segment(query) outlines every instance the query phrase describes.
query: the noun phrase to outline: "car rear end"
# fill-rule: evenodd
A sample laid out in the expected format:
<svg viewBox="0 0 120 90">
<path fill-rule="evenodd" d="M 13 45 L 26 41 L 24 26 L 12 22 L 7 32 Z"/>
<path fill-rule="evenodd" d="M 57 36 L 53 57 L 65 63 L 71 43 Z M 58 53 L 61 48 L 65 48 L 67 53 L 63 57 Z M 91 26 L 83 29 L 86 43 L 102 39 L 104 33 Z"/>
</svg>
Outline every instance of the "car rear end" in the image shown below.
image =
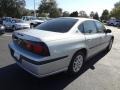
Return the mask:
<svg viewBox="0 0 120 90">
<path fill-rule="evenodd" d="M 16 25 L 16 30 L 29 29 L 30 29 L 30 25 L 28 24 L 23 24 L 25 23 L 21 24 L 16 24 L 15 27 Z"/>
<path fill-rule="evenodd" d="M 49 50 L 46 44 L 38 39 L 39 38 L 35 38 L 25 35 L 26 36 L 22 36 L 22 34 L 18 33 L 15 34 L 15 32 L 12 37 L 13 41 L 13 42 L 9 44 L 10 51 L 12 56 L 20 67 L 21 67 L 27 71 L 33 74 L 34 75 L 39 77 L 40 75 L 44 74 L 44 71 L 41 69 L 45 69 L 46 67 L 45 68 L 43 64 L 45 63 L 44 59 L 47 59 L 45 58 L 50 56 Z M 33 38 L 32 40 L 30 39 Z"/>
<path fill-rule="evenodd" d="M 69 63 L 69 60 L 67 55 L 64 55 L 64 53 L 61 54 L 61 52 L 56 52 L 54 47 L 55 47 L 52 42 L 49 42 L 52 45 L 48 45 L 48 42 L 46 44 L 46 42 L 48 39 L 53 41 L 53 38 L 47 38 L 47 39 L 44 43 L 44 40 L 36 37 L 38 37 L 37 35 L 41 35 L 41 38 L 45 36 L 48 36 L 47 33 L 51 36 L 53 36 L 54 35 L 47 32 L 48 31 L 44 31 L 41 33 L 37 33 L 41 31 L 37 30 L 27 30 L 29 31 L 24 31 L 26 32 L 24 33 L 19 33 L 23 31 L 20 31 L 14 32 L 12 36 L 12 40 L 13 40 L 9 45 L 10 52 L 12 57 L 14 58 L 16 62 L 19 66 L 33 75 L 37 76 L 38 77 L 43 77 L 54 74 L 58 72 L 64 71 L 67 70 L 66 65 L 70 64 Z M 30 32 L 31 35 L 29 35 L 28 32 Z M 53 54 L 53 52 L 56 53 L 58 54 Z M 58 33 L 57 37 L 59 35 L 60 37 L 61 33 L 60 36 Z M 35 35 L 35 33 L 38 34 L 36 35 Z M 59 48 L 57 47 L 56 47 L 57 49 Z M 33 31 L 34 33 L 32 33 Z M 28 34 L 24 34 L 26 33 Z"/>
<path fill-rule="evenodd" d="M 76 19 L 67 18 L 66 21 L 64 18 L 60 18 L 60 19 L 51 20 L 40 25 L 35 29 L 31 29 L 20 31 L 14 32 L 12 38 L 13 38 L 13 42 L 9 44 L 10 51 L 12 56 L 16 61 L 18 65 L 27 71 L 34 75 L 38 77 L 42 77 L 57 73 L 59 72 L 68 70 L 68 68 L 72 55 L 70 51 L 69 42 L 74 39 L 70 36 L 72 35 L 71 33 L 67 33 L 74 25 L 78 20 Z M 69 39 L 71 40 L 68 40 Z"/>
</svg>

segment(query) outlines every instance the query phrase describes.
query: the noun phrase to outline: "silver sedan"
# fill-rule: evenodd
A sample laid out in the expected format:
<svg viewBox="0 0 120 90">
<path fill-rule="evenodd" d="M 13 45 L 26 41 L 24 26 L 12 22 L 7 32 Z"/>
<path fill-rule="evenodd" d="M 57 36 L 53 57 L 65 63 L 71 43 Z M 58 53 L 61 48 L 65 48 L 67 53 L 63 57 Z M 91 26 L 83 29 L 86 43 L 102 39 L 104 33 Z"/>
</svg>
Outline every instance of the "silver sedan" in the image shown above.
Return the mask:
<svg viewBox="0 0 120 90">
<path fill-rule="evenodd" d="M 32 74 L 38 77 L 43 77 L 57 73 L 64 71 L 68 71 L 70 74 L 74 75 L 79 73 L 83 65 L 87 60 L 103 50 L 109 51 L 112 47 L 114 37 L 109 29 L 106 29 L 102 23 L 96 20 L 85 18 L 71 18 L 67 17 L 69 18 L 59 18 L 47 21 L 38 26 L 34 29 L 30 29 L 22 31 L 17 31 L 13 33 L 13 40 L 9 45 L 10 51 L 12 56 L 20 67 Z"/>
</svg>

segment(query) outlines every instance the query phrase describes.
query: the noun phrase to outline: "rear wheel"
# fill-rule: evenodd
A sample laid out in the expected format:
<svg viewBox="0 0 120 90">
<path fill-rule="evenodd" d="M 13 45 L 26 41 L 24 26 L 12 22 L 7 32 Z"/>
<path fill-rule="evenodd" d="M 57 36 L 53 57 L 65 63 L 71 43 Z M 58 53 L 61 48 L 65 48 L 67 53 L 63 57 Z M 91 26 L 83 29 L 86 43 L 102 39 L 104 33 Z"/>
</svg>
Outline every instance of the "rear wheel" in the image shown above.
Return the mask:
<svg viewBox="0 0 120 90">
<path fill-rule="evenodd" d="M 30 28 L 34 28 L 34 24 L 30 24 Z"/>
<path fill-rule="evenodd" d="M 79 73 L 83 65 L 85 57 L 84 53 L 80 52 L 79 52 L 77 53 L 73 56 L 73 57 L 68 69 L 69 74 L 74 75 Z"/>
<path fill-rule="evenodd" d="M 15 25 L 14 27 L 13 25 L 12 30 L 15 31 L 16 29 Z"/>
</svg>

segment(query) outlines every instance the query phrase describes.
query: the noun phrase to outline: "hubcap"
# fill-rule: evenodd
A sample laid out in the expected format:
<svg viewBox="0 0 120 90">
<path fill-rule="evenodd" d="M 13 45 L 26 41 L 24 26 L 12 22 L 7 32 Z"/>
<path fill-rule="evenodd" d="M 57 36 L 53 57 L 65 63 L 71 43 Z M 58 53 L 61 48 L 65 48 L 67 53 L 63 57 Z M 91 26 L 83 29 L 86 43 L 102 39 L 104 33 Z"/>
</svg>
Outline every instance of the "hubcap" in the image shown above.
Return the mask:
<svg viewBox="0 0 120 90">
<path fill-rule="evenodd" d="M 83 62 L 83 56 L 82 55 L 78 55 L 75 59 L 73 65 L 73 71 L 77 73 L 78 72 L 79 72 L 82 66 Z"/>
</svg>

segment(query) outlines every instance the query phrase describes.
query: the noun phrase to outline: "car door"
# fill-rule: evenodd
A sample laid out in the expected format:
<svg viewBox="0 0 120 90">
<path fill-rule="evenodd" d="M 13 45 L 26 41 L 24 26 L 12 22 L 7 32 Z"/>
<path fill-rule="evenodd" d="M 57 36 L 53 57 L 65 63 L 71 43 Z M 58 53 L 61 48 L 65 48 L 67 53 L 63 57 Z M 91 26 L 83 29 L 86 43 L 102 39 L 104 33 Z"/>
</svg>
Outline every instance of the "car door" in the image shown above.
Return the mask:
<svg viewBox="0 0 120 90">
<path fill-rule="evenodd" d="M 101 50 L 105 49 L 108 45 L 110 40 L 110 36 L 107 34 L 105 32 L 106 29 L 102 23 L 98 21 L 95 21 L 96 26 L 98 31 L 98 33 L 100 37 L 100 42 L 99 49 Z"/>
<path fill-rule="evenodd" d="M 95 25 L 94 21 L 90 20 L 83 22 L 84 32 L 84 33 L 86 40 L 85 42 L 88 48 L 88 57 L 94 55 L 99 52 L 99 47 L 98 47 L 100 44 L 100 37 L 97 31 L 96 25 Z"/>
</svg>

